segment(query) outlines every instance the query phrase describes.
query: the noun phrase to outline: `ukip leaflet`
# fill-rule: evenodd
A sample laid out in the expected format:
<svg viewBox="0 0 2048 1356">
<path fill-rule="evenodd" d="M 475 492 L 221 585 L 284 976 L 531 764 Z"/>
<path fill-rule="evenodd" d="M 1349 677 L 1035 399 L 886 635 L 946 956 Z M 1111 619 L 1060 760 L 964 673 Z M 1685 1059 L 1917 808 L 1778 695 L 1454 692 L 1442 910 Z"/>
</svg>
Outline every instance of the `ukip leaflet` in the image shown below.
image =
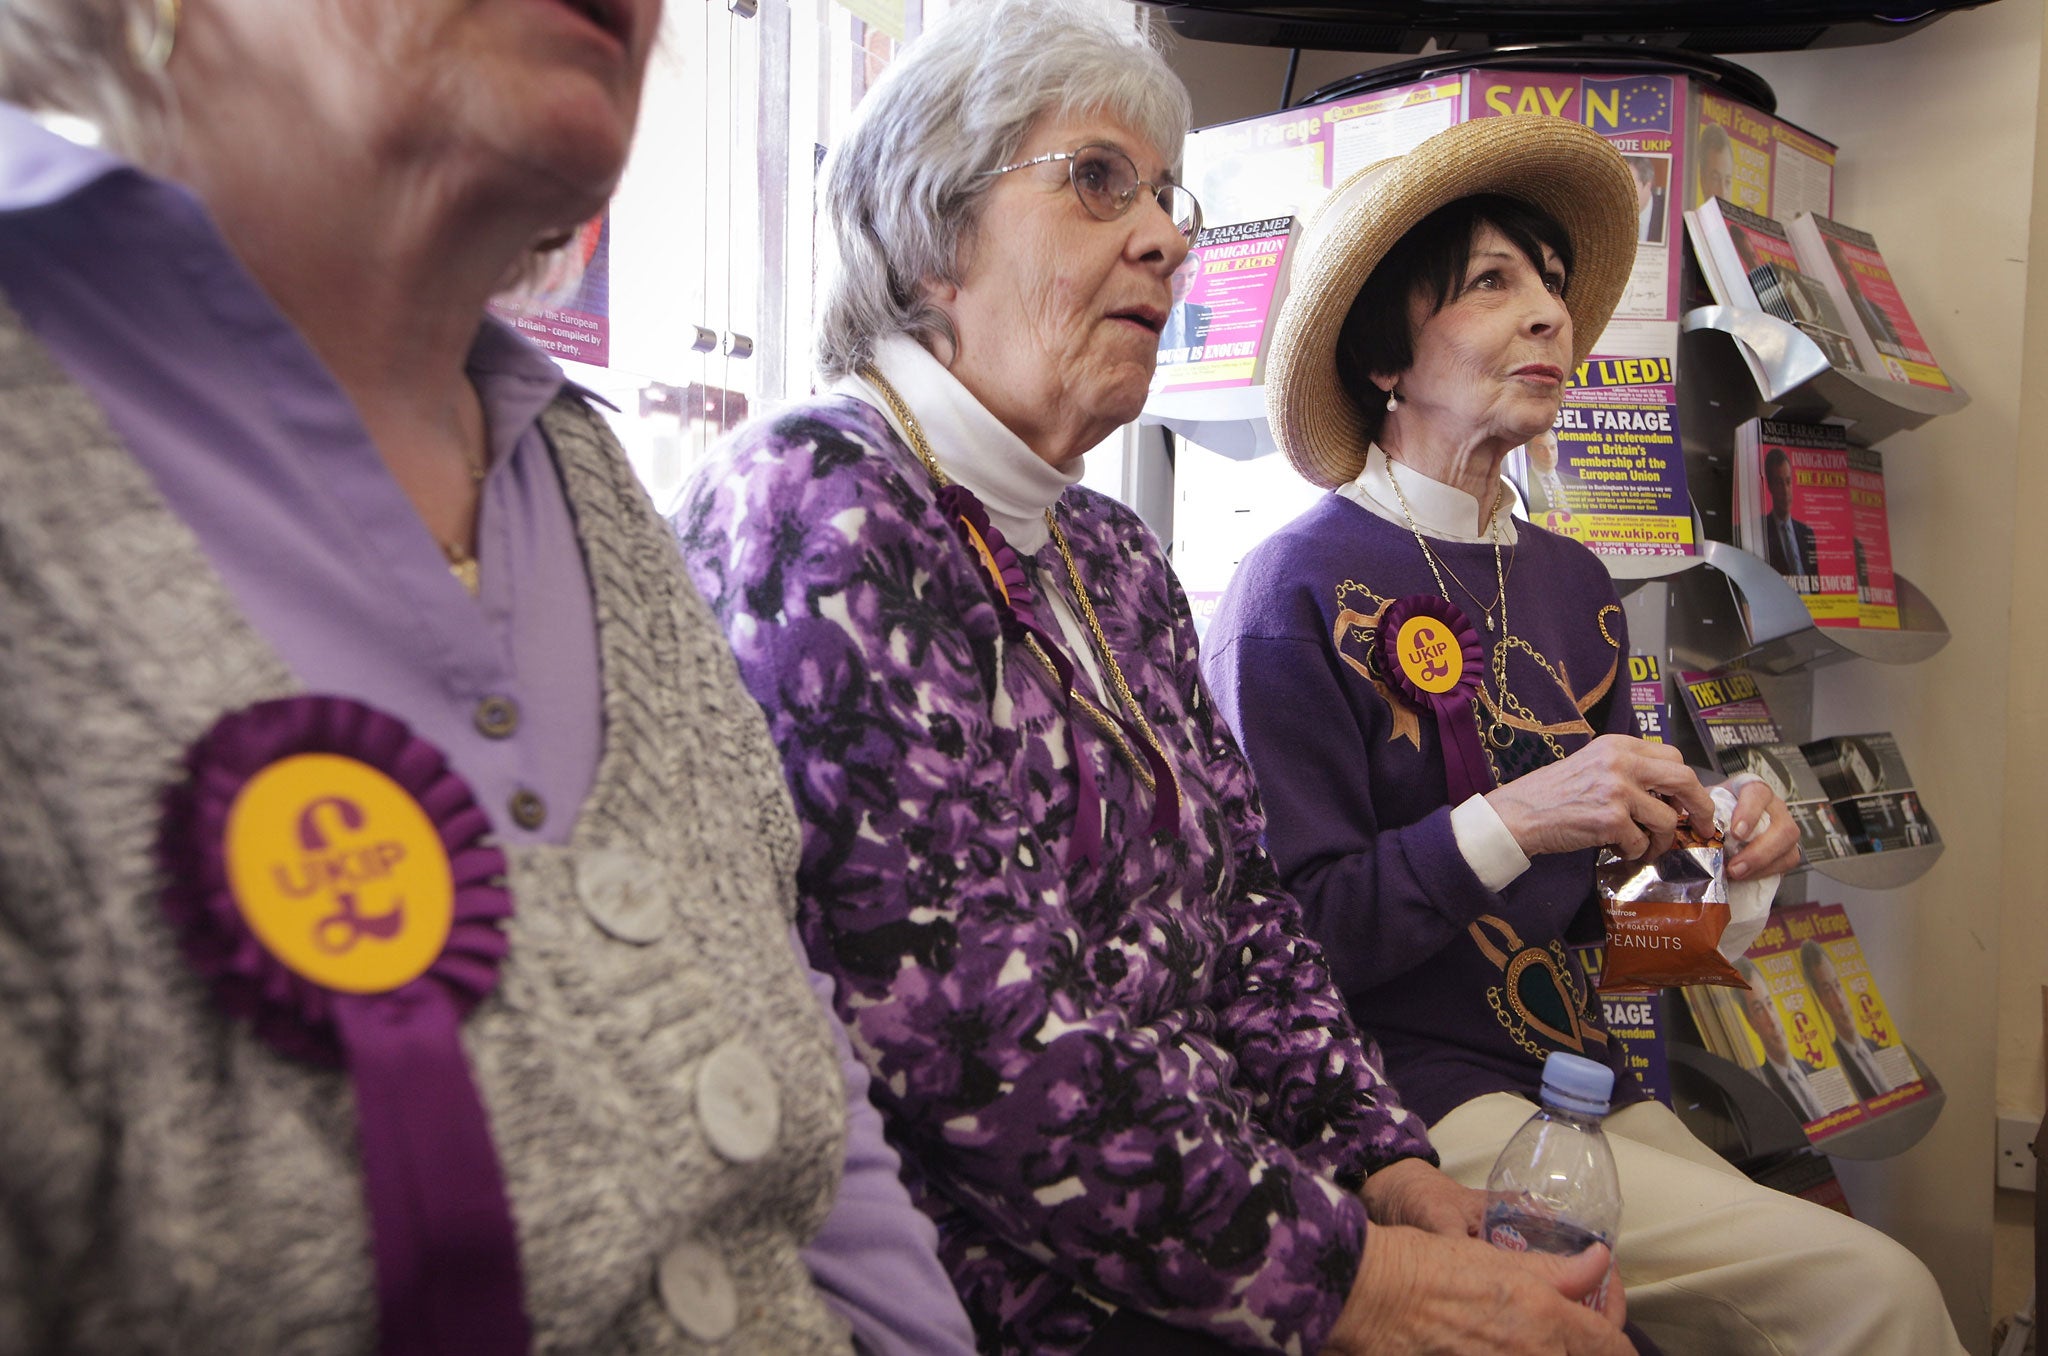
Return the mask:
<svg viewBox="0 0 2048 1356">
<path fill-rule="evenodd" d="M 1632 654 L 1628 656 L 1630 701 L 1636 716 L 1639 737 L 1647 742 L 1658 743 L 1669 742 L 1667 689 L 1658 656 L 1651 654 Z"/>
<path fill-rule="evenodd" d="M 1153 392 L 1200 390 L 1257 384 L 1262 378 L 1265 353 L 1284 295 L 1295 218 L 1285 216 L 1202 229 L 1177 282 L 1185 281 L 1186 291 L 1171 310 L 1163 330 L 1152 387 Z"/>
<path fill-rule="evenodd" d="M 571 242 L 549 257 L 546 274 L 531 287 L 534 294 L 551 298 L 569 294 L 550 307 L 493 302 L 491 310 L 532 342 L 553 356 L 591 365 L 606 366 L 610 360 L 609 276 L 610 264 L 609 210 L 579 226 Z"/>
<path fill-rule="evenodd" d="M 1554 429 L 1554 451 L 1540 438 L 1527 447 L 1526 493 L 1531 521 L 1581 542 L 1596 553 L 1627 556 L 1688 556 L 1696 553 L 1693 515 L 1679 440 L 1672 364 L 1667 358 L 1595 359 L 1579 365 Z"/>
<path fill-rule="evenodd" d="M 1807 978 L 1799 953 L 1811 925 L 1802 917 L 1795 936 L 1790 909 L 1772 916 L 1745 955 L 1756 972 L 1735 1038 L 1746 1042 L 1745 1064 L 1795 1108 L 1811 1141 L 1819 1146 L 1827 1137 L 1865 1122 L 1868 1114 L 1842 1065 L 1842 1053 L 1832 1039 L 1828 1016 Z"/>
<path fill-rule="evenodd" d="M 1809 952 L 1808 979 L 1823 1015 L 1827 1018 L 1837 1053 L 1868 1114 L 1876 1115 L 1932 1095 L 1894 1024 L 1842 904 L 1808 904 L 1783 911 L 1782 920 L 1789 933 L 1802 941 L 1816 943 L 1827 962 L 1824 966 Z"/>
<path fill-rule="evenodd" d="M 1624 1065 L 1636 1078 L 1646 1092 L 1668 1106 L 1673 1102 L 1663 1014 L 1665 1001 L 1663 994 L 1600 994 L 1602 1016 L 1610 1035 L 1621 1042 Z"/>
<path fill-rule="evenodd" d="M 1715 768 L 1725 773 L 1735 770 L 1723 765 L 1723 751 L 1739 745 L 1778 743 L 1783 735 L 1753 674 L 1739 668 L 1707 672 L 1681 671 L 1677 674 L 1680 693 L 1703 752 Z"/>
</svg>

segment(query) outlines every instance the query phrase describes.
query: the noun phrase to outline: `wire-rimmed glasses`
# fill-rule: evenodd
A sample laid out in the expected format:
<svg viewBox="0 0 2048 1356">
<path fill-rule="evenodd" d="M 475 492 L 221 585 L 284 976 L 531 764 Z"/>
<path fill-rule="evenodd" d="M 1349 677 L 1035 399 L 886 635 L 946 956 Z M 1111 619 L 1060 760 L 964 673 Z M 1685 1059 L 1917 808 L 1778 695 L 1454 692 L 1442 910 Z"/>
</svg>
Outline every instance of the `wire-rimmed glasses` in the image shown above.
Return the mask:
<svg viewBox="0 0 2048 1356">
<path fill-rule="evenodd" d="M 1045 163 L 1066 161 L 1073 189 L 1086 210 L 1100 221 L 1114 221 L 1125 215 L 1135 203 L 1140 189 L 1148 190 L 1184 238 L 1192 241 L 1201 224 L 1201 210 L 1193 194 L 1185 187 L 1173 182 L 1158 183 L 1141 179 L 1132 158 L 1114 146 L 1090 143 L 1072 151 L 1055 152 L 983 172 L 979 177 L 990 177 Z"/>
</svg>

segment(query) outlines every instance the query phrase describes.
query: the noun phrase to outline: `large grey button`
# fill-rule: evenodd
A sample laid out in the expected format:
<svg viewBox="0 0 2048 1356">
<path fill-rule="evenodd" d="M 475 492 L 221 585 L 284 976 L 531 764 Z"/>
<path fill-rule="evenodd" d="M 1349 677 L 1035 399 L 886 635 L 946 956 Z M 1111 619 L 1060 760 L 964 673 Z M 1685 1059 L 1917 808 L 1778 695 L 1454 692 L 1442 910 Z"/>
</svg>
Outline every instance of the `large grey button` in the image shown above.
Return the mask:
<svg viewBox="0 0 2048 1356">
<path fill-rule="evenodd" d="M 721 1044 L 700 1065 L 696 1083 L 698 1115 L 707 1140 L 719 1155 L 733 1163 L 752 1163 L 773 1148 L 779 1134 L 779 1097 L 773 1073 L 749 1045 L 737 1039 Z"/>
<path fill-rule="evenodd" d="M 650 862 L 627 852 L 603 850 L 588 853 L 578 860 L 576 868 L 579 891 L 587 914 L 608 934 L 621 941 L 643 946 L 663 936 L 674 917 L 660 875 Z"/>
<path fill-rule="evenodd" d="M 518 704 L 508 697 L 493 694 L 478 701 L 473 714 L 475 728 L 488 739 L 507 739 L 516 732 L 519 722 Z"/>
<path fill-rule="evenodd" d="M 671 1250 L 659 1262 L 656 1284 L 665 1309 L 683 1331 L 700 1342 L 716 1342 L 728 1336 L 738 1324 L 738 1298 L 731 1276 L 722 1259 L 708 1247 L 697 1243 L 685 1243 Z"/>
<path fill-rule="evenodd" d="M 539 829 L 545 821 L 547 812 L 544 800 L 536 792 L 522 787 L 511 796 L 509 803 L 509 811 L 514 822 L 520 827 L 531 831 Z"/>
</svg>

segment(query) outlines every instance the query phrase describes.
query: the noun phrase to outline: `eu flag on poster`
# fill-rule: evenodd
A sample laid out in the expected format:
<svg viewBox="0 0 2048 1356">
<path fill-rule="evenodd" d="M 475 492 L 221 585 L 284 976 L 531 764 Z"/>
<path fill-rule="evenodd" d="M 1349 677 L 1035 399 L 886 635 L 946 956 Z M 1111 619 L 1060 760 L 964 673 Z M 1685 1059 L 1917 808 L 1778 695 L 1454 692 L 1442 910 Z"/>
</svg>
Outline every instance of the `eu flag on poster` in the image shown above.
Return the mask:
<svg viewBox="0 0 2048 1356">
<path fill-rule="evenodd" d="M 1671 132 L 1673 128 L 1673 78 L 1669 76 L 1639 75 L 1610 79 L 1588 77 L 1583 80 L 1584 117 L 1590 128 L 1604 135 L 1646 132 Z"/>
</svg>

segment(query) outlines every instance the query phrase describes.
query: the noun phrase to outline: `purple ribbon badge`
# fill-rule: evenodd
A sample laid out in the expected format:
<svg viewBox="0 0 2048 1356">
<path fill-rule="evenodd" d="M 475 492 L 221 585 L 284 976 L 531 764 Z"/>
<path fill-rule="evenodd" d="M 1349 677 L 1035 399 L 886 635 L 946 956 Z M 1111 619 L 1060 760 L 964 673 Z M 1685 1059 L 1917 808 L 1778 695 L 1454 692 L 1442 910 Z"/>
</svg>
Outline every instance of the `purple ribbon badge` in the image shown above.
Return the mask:
<svg viewBox="0 0 2048 1356">
<path fill-rule="evenodd" d="M 1392 602 L 1378 621 L 1377 637 L 1380 665 L 1390 685 L 1413 709 L 1433 711 L 1444 756 L 1449 802 L 1455 806 L 1495 785 L 1479 741 L 1473 705 L 1479 690 L 1483 659 L 1479 636 L 1461 610 L 1448 599 L 1432 594 L 1416 594 Z"/>
<path fill-rule="evenodd" d="M 508 944 L 501 926 L 513 911 L 502 852 L 487 842 L 490 821 L 442 753 L 395 718 L 347 698 L 303 696 L 262 703 L 223 717 L 186 755 L 187 779 L 168 791 L 156 852 L 168 880 L 161 903 L 187 961 L 208 984 L 219 1007 L 288 1058 L 346 1067 L 352 1081 L 380 1307 L 380 1351 L 392 1356 L 455 1352 L 524 1353 L 531 1342 L 514 1226 L 488 1119 L 460 1043 L 460 1022 L 495 985 Z"/>
</svg>

